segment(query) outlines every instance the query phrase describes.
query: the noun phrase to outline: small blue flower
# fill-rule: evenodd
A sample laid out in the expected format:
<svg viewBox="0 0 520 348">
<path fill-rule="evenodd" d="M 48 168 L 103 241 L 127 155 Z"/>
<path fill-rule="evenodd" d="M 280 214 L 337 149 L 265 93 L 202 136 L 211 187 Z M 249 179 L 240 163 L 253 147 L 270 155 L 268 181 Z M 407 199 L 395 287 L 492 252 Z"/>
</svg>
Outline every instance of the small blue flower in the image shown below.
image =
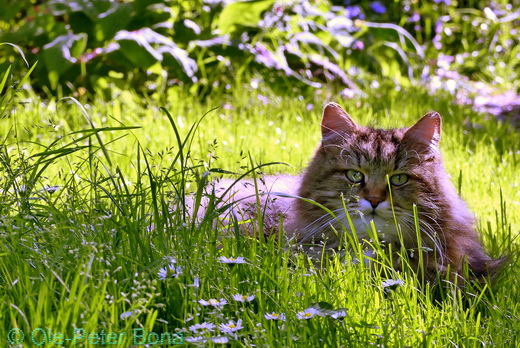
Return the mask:
<svg viewBox="0 0 520 348">
<path fill-rule="evenodd" d="M 347 18 L 352 19 L 356 18 L 360 19 L 364 19 L 364 15 L 362 10 L 361 7 L 357 6 L 347 6 L 345 9 L 345 14 Z"/>
<path fill-rule="evenodd" d="M 382 14 L 386 13 L 386 8 L 380 1 L 376 1 L 370 4 L 370 8 L 376 13 L 378 14 Z"/>
<path fill-rule="evenodd" d="M 238 321 L 236 322 L 232 320 L 230 320 L 227 324 L 223 323 L 219 325 L 219 328 L 222 333 L 233 333 L 239 330 L 243 329 L 242 323 L 242 319 L 238 319 Z"/>
<path fill-rule="evenodd" d="M 172 259 L 170 264 L 166 267 L 160 269 L 158 273 L 160 280 L 164 280 L 168 278 L 176 278 L 182 272 L 182 268 L 179 266 L 175 266 L 176 261 Z"/>
<path fill-rule="evenodd" d="M 234 258 L 236 257 L 230 257 L 230 258 L 222 256 L 218 258 L 220 263 L 233 264 L 241 264 L 246 263 L 246 260 L 241 256 Z"/>
<path fill-rule="evenodd" d="M 219 308 L 221 308 L 228 303 L 227 302 L 225 299 L 220 299 L 220 301 L 216 299 L 210 299 L 207 301 L 202 299 L 198 301 L 201 305 L 206 306 L 211 306 Z"/>
<path fill-rule="evenodd" d="M 232 296 L 235 301 L 240 302 L 250 302 L 254 300 L 256 296 L 255 295 L 251 295 L 249 296 L 240 294 L 236 294 Z"/>
<path fill-rule="evenodd" d="M 272 313 L 267 313 L 263 316 L 268 320 L 276 320 L 285 321 L 286 319 L 285 313 L 281 313 L 271 312 Z"/>
<path fill-rule="evenodd" d="M 407 23 L 408 22 L 416 23 L 419 22 L 421 17 L 419 13 L 418 12 L 414 12 L 412 16 L 407 19 Z"/>
<path fill-rule="evenodd" d="M 364 50 L 365 47 L 363 42 L 358 40 L 357 40 L 353 43 L 352 47 L 353 49 L 358 50 Z"/>
<path fill-rule="evenodd" d="M 405 284 L 403 280 L 398 279 L 396 280 L 392 279 L 388 279 L 384 281 L 381 284 L 385 292 L 388 293 L 392 291 L 397 289 L 399 287 L 404 285 Z"/>
<path fill-rule="evenodd" d="M 203 322 L 203 323 L 193 325 L 189 327 L 189 330 L 195 333 L 198 333 L 202 331 L 214 331 L 216 325 L 212 323 Z"/>
<path fill-rule="evenodd" d="M 302 311 L 298 312 L 296 316 L 298 320 L 299 319 L 302 320 L 306 320 L 310 319 L 316 315 L 320 313 L 319 312 L 317 309 L 313 308 L 309 308 Z"/>
</svg>

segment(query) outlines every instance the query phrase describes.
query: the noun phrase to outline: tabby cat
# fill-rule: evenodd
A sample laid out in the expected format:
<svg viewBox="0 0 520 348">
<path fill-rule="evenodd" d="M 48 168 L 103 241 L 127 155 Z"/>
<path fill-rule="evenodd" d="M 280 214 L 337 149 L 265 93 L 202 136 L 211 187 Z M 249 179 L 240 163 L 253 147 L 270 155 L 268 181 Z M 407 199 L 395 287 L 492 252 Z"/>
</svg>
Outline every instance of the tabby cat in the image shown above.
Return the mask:
<svg viewBox="0 0 520 348">
<path fill-rule="evenodd" d="M 315 245 L 333 249 L 339 248 L 344 239 L 343 232 L 355 232 L 359 241 L 370 240 L 371 222 L 375 227 L 379 241 L 397 251 L 403 247 L 409 251 L 417 250 L 420 245 L 423 252 L 423 264 L 419 267 L 417 254 L 411 256 L 409 262 L 418 269 L 424 269 L 426 277 L 433 278 L 437 275 L 448 274 L 459 278 L 466 263 L 472 278 L 481 278 L 494 275 L 504 260 L 490 258 L 484 251 L 474 227 L 474 218 L 452 185 L 444 168 L 439 147 L 441 127 L 441 116 L 436 112 L 429 112 L 410 128 L 383 130 L 360 126 L 337 104 L 331 102 L 325 106 L 321 126 L 322 140 L 306 171 L 301 176 L 267 176 L 255 184 L 251 181 L 220 180 L 216 185 L 216 193 L 225 194 L 226 201 L 235 201 L 235 212 L 244 219 L 258 220 L 260 212 L 264 231 L 274 232 L 282 225 L 288 236 L 293 237 L 303 246 Z M 418 241 L 414 216 L 414 205 L 417 212 L 421 246 Z M 309 199 L 319 204 L 311 204 Z"/>
</svg>

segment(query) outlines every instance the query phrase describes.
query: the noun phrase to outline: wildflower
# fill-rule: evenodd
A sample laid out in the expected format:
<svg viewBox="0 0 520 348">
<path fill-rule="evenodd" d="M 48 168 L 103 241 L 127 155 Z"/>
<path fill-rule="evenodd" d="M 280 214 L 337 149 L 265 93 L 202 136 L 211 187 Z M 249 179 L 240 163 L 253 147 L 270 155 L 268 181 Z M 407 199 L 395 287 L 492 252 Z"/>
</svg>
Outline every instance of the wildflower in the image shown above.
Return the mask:
<svg viewBox="0 0 520 348">
<path fill-rule="evenodd" d="M 168 256 L 164 258 L 164 259 L 170 263 L 174 264 L 177 263 L 176 259 L 174 257 Z"/>
<path fill-rule="evenodd" d="M 399 279 L 397 280 L 392 279 L 388 279 L 382 282 L 382 286 L 385 292 L 389 293 L 390 292 L 393 290 L 397 289 L 399 286 L 403 286 L 405 282 Z"/>
<path fill-rule="evenodd" d="M 219 327 L 222 333 L 232 333 L 244 328 L 243 327 L 241 318 L 236 323 L 232 320 L 231 320 L 226 324 L 222 323 Z"/>
<path fill-rule="evenodd" d="M 347 315 L 346 311 L 342 310 L 341 311 L 337 310 L 339 311 L 333 311 L 335 312 L 331 314 L 330 317 L 337 320 L 337 319 L 341 319 L 346 317 Z"/>
<path fill-rule="evenodd" d="M 386 11 L 386 9 L 384 5 L 379 1 L 376 1 L 372 3 L 371 2 L 370 7 L 375 13 L 380 14 L 384 14 Z"/>
<path fill-rule="evenodd" d="M 120 319 L 124 320 L 125 319 L 133 315 L 133 311 L 126 311 L 128 312 L 124 312 L 120 314 Z"/>
<path fill-rule="evenodd" d="M 411 22 L 415 23 L 419 22 L 421 17 L 419 13 L 418 12 L 414 12 L 412 16 L 407 19 L 407 22 Z"/>
<path fill-rule="evenodd" d="M 206 306 L 222 307 L 227 304 L 227 301 L 224 299 L 220 299 L 220 301 L 215 299 L 210 299 L 207 301 L 202 299 L 198 301 L 201 305 Z"/>
<path fill-rule="evenodd" d="M 167 278 L 174 278 L 178 276 L 182 271 L 182 268 L 179 266 L 175 266 L 175 261 L 173 260 L 174 262 L 170 263 L 167 267 L 161 268 L 158 273 L 160 280 L 164 280 Z"/>
<path fill-rule="evenodd" d="M 216 325 L 212 323 L 208 323 L 204 322 L 200 324 L 196 324 L 189 327 L 189 330 L 193 332 L 203 331 L 207 330 L 208 331 L 214 331 Z"/>
<path fill-rule="evenodd" d="M 382 286 L 385 288 L 389 287 L 394 288 L 398 286 L 400 286 L 404 285 L 404 281 L 399 279 L 397 280 L 392 279 L 388 279 L 382 282 Z"/>
<path fill-rule="evenodd" d="M 233 264 L 241 264 L 246 263 L 244 257 L 239 256 L 241 257 L 233 258 L 234 257 L 229 258 L 223 256 L 219 257 L 220 263 Z"/>
<path fill-rule="evenodd" d="M 247 295 L 246 295 L 237 294 L 233 295 L 233 300 L 240 302 L 250 302 L 254 300 L 256 296 L 254 295 L 247 296 Z"/>
<path fill-rule="evenodd" d="M 51 194 L 52 194 L 60 189 L 60 186 L 46 186 L 44 189 Z"/>
<path fill-rule="evenodd" d="M 364 50 L 365 47 L 363 42 L 358 40 L 357 40 L 352 44 L 352 48 L 356 50 Z"/>
<path fill-rule="evenodd" d="M 299 312 L 297 314 L 297 318 L 300 319 L 305 320 L 309 319 L 313 317 L 317 314 L 319 313 L 317 309 L 313 308 L 309 308 Z"/>
<path fill-rule="evenodd" d="M 196 337 L 186 337 L 185 340 L 186 342 L 193 343 L 206 343 L 207 340 L 203 337 L 202 336 L 198 336 Z"/>
<path fill-rule="evenodd" d="M 229 339 L 227 337 L 223 336 L 219 337 L 215 337 L 211 339 L 213 343 L 222 343 L 220 344 L 228 343 L 229 341 Z"/>
<path fill-rule="evenodd" d="M 364 14 L 360 6 L 355 5 L 357 6 L 347 6 L 345 9 L 345 14 L 347 18 L 352 19 L 356 18 L 363 19 L 365 18 Z"/>
<path fill-rule="evenodd" d="M 285 321 L 286 319 L 285 314 L 283 313 L 279 313 L 273 312 L 271 313 L 267 313 L 264 315 L 265 319 L 270 320 L 276 320 Z"/>
<path fill-rule="evenodd" d="M 259 94 L 258 97 L 259 100 L 262 101 L 263 105 L 267 105 L 269 104 L 269 100 L 268 98 L 264 96 Z"/>
</svg>

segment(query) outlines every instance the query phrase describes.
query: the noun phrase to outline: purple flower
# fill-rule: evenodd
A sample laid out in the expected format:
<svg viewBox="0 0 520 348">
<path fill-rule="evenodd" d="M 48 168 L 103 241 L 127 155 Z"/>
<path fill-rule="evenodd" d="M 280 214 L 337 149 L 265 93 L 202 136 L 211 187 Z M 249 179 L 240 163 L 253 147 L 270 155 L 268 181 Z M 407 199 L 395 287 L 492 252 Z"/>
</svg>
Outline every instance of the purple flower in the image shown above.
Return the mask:
<svg viewBox="0 0 520 348">
<path fill-rule="evenodd" d="M 352 47 L 353 49 L 358 50 L 364 50 L 365 47 L 363 42 L 358 40 L 357 40 L 353 43 Z"/>
<path fill-rule="evenodd" d="M 362 11 L 361 7 L 356 5 L 357 6 L 347 6 L 345 9 L 345 15 L 350 19 L 356 18 L 363 19 L 364 19 L 364 15 Z"/>
<path fill-rule="evenodd" d="M 386 8 L 380 1 L 376 1 L 372 3 L 371 2 L 370 7 L 375 13 L 379 14 L 383 14 L 386 12 Z"/>
<path fill-rule="evenodd" d="M 260 94 L 259 93 L 258 98 L 261 102 L 262 100 L 263 105 L 268 105 L 269 103 L 269 99 L 266 97 Z"/>
<path fill-rule="evenodd" d="M 435 48 L 435 49 L 440 50 L 443 46 L 441 42 L 440 41 L 440 37 L 441 36 L 437 35 L 433 38 L 432 42 L 433 40 L 433 44 Z"/>
<path fill-rule="evenodd" d="M 419 22 L 419 21 L 421 17 L 419 13 L 418 12 L 414 12 L 412 16 L 407 19 L 407 23 L 408 22 L 416 23 Z"/>
<path fill-rule="evenodd" d="M 448 6 L 451 4 L 451 0 L 434 0 L 435 3 L 439 4 L 443 3 Z"/>
<path fill-rule="evenodd" d="M 435 23 L 435 33 L 439 34 L 442 33 L 443 29 L 443 25 L 442 20 L 441 22 L 440 20 Z"/>
</svg>

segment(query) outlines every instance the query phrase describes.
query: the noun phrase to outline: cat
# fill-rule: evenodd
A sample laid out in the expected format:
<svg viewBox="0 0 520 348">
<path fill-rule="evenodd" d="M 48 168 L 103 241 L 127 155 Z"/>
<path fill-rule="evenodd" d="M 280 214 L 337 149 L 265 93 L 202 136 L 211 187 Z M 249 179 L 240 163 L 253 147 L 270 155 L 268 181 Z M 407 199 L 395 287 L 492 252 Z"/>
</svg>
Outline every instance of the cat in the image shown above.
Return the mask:
<svg viewBox="0 0 520 348">
<path fill-rule="evenodd" d="M 260 221 L 266 234 L 276 233 L 281 225 L 288 237 L 294 239 L 307 250 L 318 249 L 338 249 L 344 242 L 344 232 L 355 233 L 359 241 L 371 241 L 370 230 L 375 227 L 379 241 L 397 251 L 403 249 L 413 252 L 408 262 L 417 270 L 421 269 L 427 279 L 434 279 L 440 275 L 448 275 L 449 279 L 461 278 L 466 264 L 473 280 L 494 277 L 506 258 L 493 259 L 485 253 L 475 227 L 475 218 L 454 188 L 444 168 L 439 146 L 441 131 L 441 116 L 436 112 L 429 112 L 410 128 L 382 130 L 358 125 L 341 106 L 335 103 L 328 103 L 324 108 L 321 125 L 322 139 L 310 163 L 301 176 L 267 176 L 255 181 L 224 179 L 214 184 L 214 194 L 222 196 L 223 202 L 233 202 L 234 216 L 247 221 Z M 414 206 L 417 212 L 420 238 L 417 238 Z M 417 250 L 419 246 L 424 252 L 420 266 Z M 249 229 L 258 228 L 248 224 Z"/>
</svg>

